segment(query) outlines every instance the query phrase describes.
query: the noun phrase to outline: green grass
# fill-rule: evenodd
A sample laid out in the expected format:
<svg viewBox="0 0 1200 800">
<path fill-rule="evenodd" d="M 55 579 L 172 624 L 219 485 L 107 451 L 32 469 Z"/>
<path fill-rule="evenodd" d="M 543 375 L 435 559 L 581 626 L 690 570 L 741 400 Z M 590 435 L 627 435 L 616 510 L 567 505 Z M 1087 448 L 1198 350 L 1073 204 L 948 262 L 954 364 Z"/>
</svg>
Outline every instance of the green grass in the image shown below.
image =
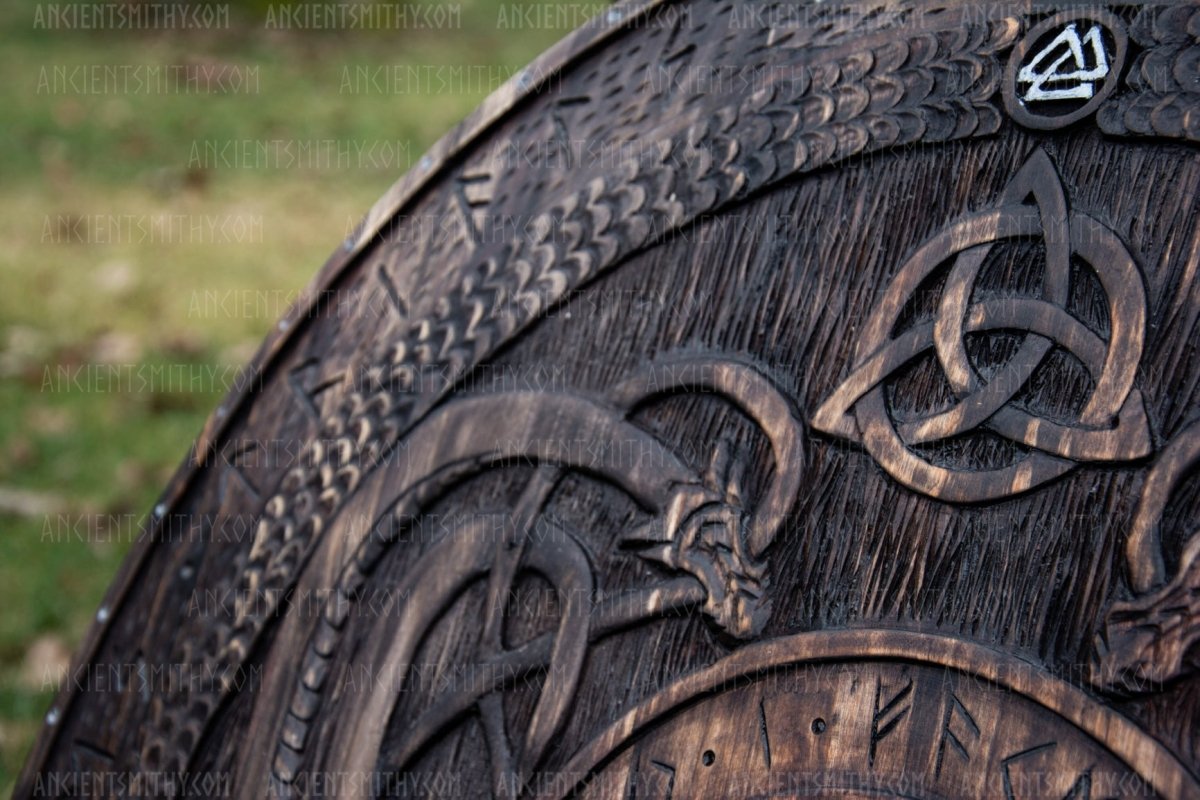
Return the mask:
<svg viewBox="0 0 1200 800">
<path fill-rule="evenodd" d="M 522 66 L 568 31 L 547 29 L 498 30 L 498 0 L 463 2 L 459 28 L 414 31 L 265 31 L 252 11 L 236 16 L 234 31 L 143 33 L 32 30 L 30 7 L 16 3 L 0 12 L 0 187 L 0 490 L 54 506 L 56 513 L 0 511 L 0 796 L 8 795 L 54 692 L 40 677 L 77 647 L 144 514 L 185 453 L 204 419 L 223 393 L 219 387 L 144 386 L 138 380 L 152 368 L 234 367 L 246 361 L 275 318 L 380 194 L 405 171 L 405 163 L 325 168 L 242 169 L 224 163 L 195 163 L 192 144 L 238 140 L 339 140 L 403 142 L 406 161 L 414 159 L 488 94 L 486 85 L 453 92 L 346 93 L 346 69 L 378 65 L 492 67 L 499 78 Z M 79 93 L 56 91 L 55 80 L 95 65 L 181 65 L 223 65 L 256 77 L 259 92 L 215 94 Z M 149 241 L 141 235 L 119 237 L 119 218 L 151 222 L 173 217 L 239 220 L 258 229 L 242 241 Z M 118 365 L 102 387 L 62 380 L 105 362 Z M 255 298 L 261 313 L 227 313 L 216 301 L 232 292 Z"/>
</svg>

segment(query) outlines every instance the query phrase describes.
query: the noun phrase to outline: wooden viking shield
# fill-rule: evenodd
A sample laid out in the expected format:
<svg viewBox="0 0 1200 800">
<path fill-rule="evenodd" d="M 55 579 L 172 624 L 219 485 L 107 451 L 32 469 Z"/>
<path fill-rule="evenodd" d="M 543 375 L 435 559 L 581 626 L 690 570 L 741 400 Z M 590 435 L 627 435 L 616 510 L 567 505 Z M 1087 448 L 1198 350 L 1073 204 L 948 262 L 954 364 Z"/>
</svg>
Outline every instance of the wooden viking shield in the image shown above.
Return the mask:
<svg viewBox="0 0 1200 800">
<path fill-rule="evenodd" d="M 103 786 L 116 795 L 563 797 L 1200 797 L 1200 480 L 1200 6 L 878 0 L 794 2 L 619 3 L 522 72 L 440 143 L 373 208 L 263 345 L 244 388 L 217 408 L 106 599 L 23 775 L 19 795 L 76 796 Z"/>
</svg>

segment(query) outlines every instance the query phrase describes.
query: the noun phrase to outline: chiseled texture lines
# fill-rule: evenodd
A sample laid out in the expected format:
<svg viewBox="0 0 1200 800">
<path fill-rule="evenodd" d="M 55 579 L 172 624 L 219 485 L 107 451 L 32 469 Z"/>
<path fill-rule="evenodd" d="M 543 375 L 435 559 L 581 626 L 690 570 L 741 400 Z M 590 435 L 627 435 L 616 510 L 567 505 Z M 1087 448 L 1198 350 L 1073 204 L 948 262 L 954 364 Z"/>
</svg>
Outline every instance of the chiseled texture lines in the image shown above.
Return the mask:
<svg viewBox="0 0 1200 800">
<path fill-rule="evenodd" d="M 321 420 L 317 436 L 263 504 L 252 547 L 238 558 L 225 590 L 235 590 L 240 601 L 234 616 L 208 615 L 178 640 L 177 661 L 204 665 L 231 682 L 321 534 L 349 495 L 411 425 L 445 396 L 457 379 L 538 318 L 549 306 L 663 233 L 746 196 L 783 177 L 812 170 L 861 154 L 918 141 L 941 141 L 994 133 L 1002 120 L 994 101 L 1002 71 L 996 53 L 1011 44 L 1019 26 L 1009 19 L 964 26 L 962 16 L 947 12 L 924 18 L 919 26 L 810 52 L 782 47 L 804 68 L 715 109 L 679 133 L 638 149 L 638 155 L 568 191 L 548 208 L 530 236 L 520 237 L 461 271 L 453 290 L 427 302 L 415 302 L 406 329 L 378 360 L 354 371 L 362 379 L 349 386 L 334 413 Z M 184 768 L 224 692 L 217 684 L 202 690 L 155 697 L 151 723 L 142 742 L 142 769 Z"/>
</svg>

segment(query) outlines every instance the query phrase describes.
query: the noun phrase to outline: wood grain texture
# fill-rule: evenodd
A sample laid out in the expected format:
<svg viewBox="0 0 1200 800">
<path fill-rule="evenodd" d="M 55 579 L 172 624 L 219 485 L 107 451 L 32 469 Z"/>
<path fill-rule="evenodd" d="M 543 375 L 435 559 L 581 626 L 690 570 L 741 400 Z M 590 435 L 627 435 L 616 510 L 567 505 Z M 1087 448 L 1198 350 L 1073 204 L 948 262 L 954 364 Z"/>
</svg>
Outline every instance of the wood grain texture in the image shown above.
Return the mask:
<svg viewBox="0 0 1200 800">
<path fill-rule="evenodd" d="M 1200 156 L 1185 133 L 1196 113 L 1194 6 L 1069 7 L 889 2 L 618 5 L 601 34 L 583 32 L 547 61 L 558 70 L 553 90 L 510 86 L 428 161 L 426 184 L 410 176 L 385 198 L 310 291 L 356 298 L 287 320 L 265 347 L 251 392 L 222 405 L 115 591 L 76 675 L 128 663 L 152 677 L 111 691 L 67 690 L 26 770 L 19 792 L 70 796 L 71 775 L 181 781 L 184 794 L 536 796 L 732 796 L 787 790 L 947 796 L 1200 796 L 1199 539 L 1195 536 L 1200 317 Z"/>
</svg>

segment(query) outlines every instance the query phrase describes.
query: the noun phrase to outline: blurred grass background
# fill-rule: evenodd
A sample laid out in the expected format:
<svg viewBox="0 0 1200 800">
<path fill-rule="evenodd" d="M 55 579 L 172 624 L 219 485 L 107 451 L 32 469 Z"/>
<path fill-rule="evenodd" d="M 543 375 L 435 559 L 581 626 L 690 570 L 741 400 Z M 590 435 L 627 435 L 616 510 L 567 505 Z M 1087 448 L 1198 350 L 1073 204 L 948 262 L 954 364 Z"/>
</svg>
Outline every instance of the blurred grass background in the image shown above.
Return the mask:
<svg viewBox="0 0 1200 800">
<path fill-rule="evenodd" d="M 37 3 L 8 3 L 0 11 L 0 188 L 0 640 L 0 796 L 8 796 L 72 653 L 82 638 L 143 517 L 223 393 L 220 380 L 196 387 L 117 380 L 92 385 L 60 378 L 106 364 L 137 374 L 140 365 L 216 370 L 230 379 L 287 304 L 378 196 L 406 170 L 406 164 L 250 169 L 194 163 L 193 142 L 240 140 L 344 140 L 406 142 L 411 163 L 494 87 L 570 30 L 563 23 L 515 25 L 516 13 L 551 0 L 462 0 L 455 24 L 433 29 L 277 30 L 264 25 L 276 3 L 231 2 L 228 28 L 219 30 L 47 30 L 33 24 Z M 141 91 L 61 91 L 53 76 L 108 65 L 257 68 L 258 92 L 152 93 Z M 452 87 L 452 91 L 345 93 L 345 67 L 390 65 L 494 67 L 495 84 Z M 90 230 L 88 217 L 99 214 L 150 218 L 161 215 L 261 220 L 260 234 L 241 242 L 214 236 L 167 242 Z M 231 295 L 263 298 L 252 311 L 215 307 L 212 299 Z M 596 0 L 574 7 L 576 23 L 606 5 Z"/>
</svg>

